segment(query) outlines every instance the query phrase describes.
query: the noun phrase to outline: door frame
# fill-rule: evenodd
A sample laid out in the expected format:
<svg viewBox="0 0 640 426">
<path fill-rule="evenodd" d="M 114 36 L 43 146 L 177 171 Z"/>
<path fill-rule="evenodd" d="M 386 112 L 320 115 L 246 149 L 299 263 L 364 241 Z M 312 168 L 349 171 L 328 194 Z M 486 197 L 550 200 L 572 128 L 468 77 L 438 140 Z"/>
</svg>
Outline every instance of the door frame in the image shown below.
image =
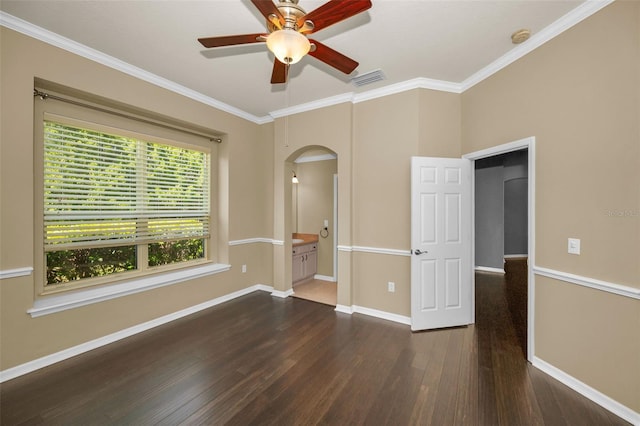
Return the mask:
<svg viewBox="0 0 640 426">
<path fill-rule="evenodd" d="M 333 253 L 333 278 L 334 282 L 337 282 L 338 272 L 338 238 L 337 234 L 338 226 L 338 175 L 336 172 L 333 176 L 333 223 L 334 235 L 332 251 Z"/>
<path fill-rule="evenodd" d="M 475 161 L 502 154 L 527 149 L 528 151 L 528 250 L 527 273 L 528 280 L 527 297 L 527 361 L 532 362 L 535 352 L 535 284 L 533 270 L 535 263 L 535 161 L 535 137 L 534 136 L 463 155 L 462 158 L 472 160 L 472 170 L 475 170 Z M 472 217 L 471 228 L 471 240 L 472 260 L 475 264 L 475 173 L 471 173 L 471 213 Z M 472 267 L 472 307 L 473 305 L 472 319 L 475 324 L 475 269 Z"/>
</svg>

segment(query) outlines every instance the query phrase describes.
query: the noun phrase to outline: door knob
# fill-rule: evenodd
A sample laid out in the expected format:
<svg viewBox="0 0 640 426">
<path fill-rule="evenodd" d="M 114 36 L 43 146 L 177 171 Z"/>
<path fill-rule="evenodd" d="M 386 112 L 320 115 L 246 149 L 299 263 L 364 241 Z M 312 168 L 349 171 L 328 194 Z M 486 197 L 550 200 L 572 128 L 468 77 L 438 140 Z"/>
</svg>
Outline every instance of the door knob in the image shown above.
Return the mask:
<svg viewBox="0 0 640 426">
<path fill-rule="evenodd" d="M 426 251 L 422 251 L 419 249 L 417 249 L 413 251 L 414 254 L 419 255 L 425 254 L 429 252 L 425 250 Z"/>
</svg>

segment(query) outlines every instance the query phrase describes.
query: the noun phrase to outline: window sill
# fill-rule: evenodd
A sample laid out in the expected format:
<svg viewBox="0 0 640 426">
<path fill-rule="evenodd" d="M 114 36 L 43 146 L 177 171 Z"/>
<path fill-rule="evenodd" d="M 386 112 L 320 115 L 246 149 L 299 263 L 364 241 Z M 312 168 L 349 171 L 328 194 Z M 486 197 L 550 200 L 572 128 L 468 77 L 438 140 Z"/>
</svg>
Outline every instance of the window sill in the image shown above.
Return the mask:
<svg viewBox="0 0 640 426">
<path fill-rule="evenodd" d="M 104 301 L 185 281 L 230 270 L 231 265 L 211 263 L 201 266 L 171 272 L 158 275 L 134 279 L 126 282 L 103 287 L 86 289 L 71 293 L 52 296 L 36 300 L 33 307 L 26 312 L 33 318 Z"/>
</svg>

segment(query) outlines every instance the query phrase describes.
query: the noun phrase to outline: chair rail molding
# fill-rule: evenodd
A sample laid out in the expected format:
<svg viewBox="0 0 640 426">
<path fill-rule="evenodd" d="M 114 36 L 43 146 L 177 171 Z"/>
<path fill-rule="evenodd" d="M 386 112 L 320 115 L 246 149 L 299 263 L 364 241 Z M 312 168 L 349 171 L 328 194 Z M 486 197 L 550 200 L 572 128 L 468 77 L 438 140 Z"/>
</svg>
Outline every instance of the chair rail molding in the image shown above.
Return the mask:
<svg viewBox="0 0 640 426">
<path fill-rule="evenodd" d="M 640 288 L 636 288 L 628 286 L 582 276 L 538 266 L 536 264 L 533 269 L 534 274 L 586 287 L 603 291 L 622 296 L 636 299 L 640 299 Z"/>
<path fill-rule="evenodd" d="M 0 270 L 0 280 L 25 276 L 30 276 L 33 272 L 33 267 L 23 267 L 21 268 L 17 268 L 4 270 Z"/>
<path fill-rule="evenodd" d="M 251 238 L 236 240 L 229 241 L 228 245 L 231 246 L 250 244 L 259 243 L 263 243 L 274 244 L 274 240 L 270 238 L 258 237 L 254 238 Z"/>
</svg>

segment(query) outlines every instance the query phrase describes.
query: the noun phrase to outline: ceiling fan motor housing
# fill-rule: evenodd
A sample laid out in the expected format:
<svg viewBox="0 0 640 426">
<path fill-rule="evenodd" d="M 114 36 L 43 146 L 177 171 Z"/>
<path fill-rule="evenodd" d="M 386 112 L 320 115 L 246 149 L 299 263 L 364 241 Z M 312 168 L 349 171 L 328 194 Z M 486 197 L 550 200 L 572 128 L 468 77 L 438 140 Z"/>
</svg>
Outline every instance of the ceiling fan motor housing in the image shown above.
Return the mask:
<svg viewBox="0 0 640 426">
<path fill-rule="evenodd" d="M 298 0 L 281 0 L 276 6 L 285 21 L 281 29 L 290 29 L 297 31 L 300 29 L 297 23 L 299 20 L 307 14 L 305 10 L 298 5 Z M 266 22 L 267 29 L 270 33 L 279 29 L 280 29 L 274 22 L 278 20 L 276 16 L 272 14 Z"/>
</svg>

